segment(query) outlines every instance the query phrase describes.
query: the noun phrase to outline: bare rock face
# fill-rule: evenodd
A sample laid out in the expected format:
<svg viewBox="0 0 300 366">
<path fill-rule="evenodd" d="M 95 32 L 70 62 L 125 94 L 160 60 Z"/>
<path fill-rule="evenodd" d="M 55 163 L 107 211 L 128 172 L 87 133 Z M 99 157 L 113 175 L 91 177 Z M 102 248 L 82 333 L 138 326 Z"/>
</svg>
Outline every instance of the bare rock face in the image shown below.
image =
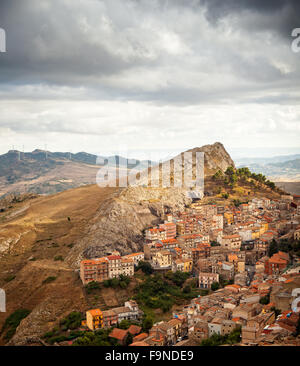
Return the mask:
<svg viewBox="0 0 300 366">
<path fill-rule="evenodd" d="M 210 175 L 214 173 L 219 169 L 224 172 L 229 166 L 235 167 L 234 161 L 233 161 L 228 153 L 225 149 L 222 143 L 218 142 L 211 145 L 206 145 L 189 150 L 193 152 L 204 152 L 204 157 L 205 175 Z"/>
<path fill-rule="evenodd" d="M 143 242 L 143 230 L 147 227 L 158 224 L 161 220 L 164 214 L 181 210 L 192 201 L 187 196 L 184 190 L 177 188 L 171 188 L 167 189 L 157 188 L 129 187 L 122 191 L 118 197 L 104 203 L 91 223 L 88 231 L 84 237 L 73 247 L 66 259 L 67 263 L 75 268 L 79 266 L 79 262 L 84 258 L 91 258 L 106 255 L 112 251 L 117 250 L 123 255 L 142 250 Z"/>
</svg>

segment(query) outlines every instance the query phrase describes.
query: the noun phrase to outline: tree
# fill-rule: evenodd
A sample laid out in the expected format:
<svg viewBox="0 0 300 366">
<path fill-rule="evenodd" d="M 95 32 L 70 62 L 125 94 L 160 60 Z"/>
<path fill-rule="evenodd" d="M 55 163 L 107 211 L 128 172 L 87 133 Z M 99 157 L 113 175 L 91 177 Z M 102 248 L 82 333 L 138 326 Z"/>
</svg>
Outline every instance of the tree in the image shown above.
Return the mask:
<svg viewBox="0 0 300 366">
<path fill-rule="evenodd" d="M 259 300 L 260 304 L 265 305 L 269 304 L 270 300 L 270 296 L 269 294 L 263 297 Z"/>
<path fill-rule="evenodd" d="M 153 268 L 149 262 L 142 261 L 141 260 L 136 268 L 136 270 L 142 269 L 140 270 L 144 271 L 142 272 L 148 275 L 152 274 L 154 272 Z"/>
<path fill-rule="evenodd" d="M 220 170 L 219 170 L 213 175 L 212 179 L 217 181 L 223 178 L 223 172 Z"/>
<path fill-rule="evenodd" d="M 133 338 L 132 334 L 128 332 L 128 333 L 125 340 L 125 345 L 127 346 L 133 342 Z"/>
<path fill-rule="evenodd" d="M 130 323 L 127 319 L 123 319 L 120 323 L 118 327 L 121 329 L 124 329 L 125 330 L 129 328 L 130 324 Z"/>
<path fill-rule="evenodd" d="M 143 320 L 142 325 L 143 330 L 146 332 L 148 332 L 148 330 L 152 328 L 153 324 L 153 320 L 150 316 L 146 316 Z"/>
<path fill-rule="evenodd" d="M 191 287 L 188 285 L 183 288 L 183 293 L 190 293 L 191 291 Z"/>
<path fill-rule="evenodd" d="M 240 206 L 241 202 L 239 199 L 235 199 L 234 198 L 233 203 L 235 206 L 236 207 Z"/>
<path fill-rule="evenodd" d="M 7 317 L 3 326 L 0 333 L 1 335 L 5 330 L 6 332 L 5 336 L 4 334 L 4 339 L 6 340 L 10 340 L 13 336 L 15 333 L 17 328 L 22 320 L 27 317 L 30 313 L 30 311 L 26 309 L 19 309 L 14 312 L 8 317 Z"/>
<path fill-rule="evenodd" d="M 114 277 L 114 278 L 111 279 L 111 285 L 113 288 L 117 288 L 119 284 L 119 279 Z"/>
<path fill-rule="evenodd" d="M 226 169 L 225 174 L 228 176 L 230 176 L 234 174 L 235 172 L 234 168 L 231 166 L 230 166 Z"/>
<path fill-rule="evenodd" d="M 251 175 L 251 173 L 248 167 L 244 167 L 237 169 L 236 172 L 239 177 L 244 178 L 242 179 L 249 178 Z"/>
<path fill-rule="evenodd" d="M 211 286 L 211 290 L 214 291 L 218 290 L 220 287 L 220 286 L 219 282 L 213 282 Z"/>
</svg>

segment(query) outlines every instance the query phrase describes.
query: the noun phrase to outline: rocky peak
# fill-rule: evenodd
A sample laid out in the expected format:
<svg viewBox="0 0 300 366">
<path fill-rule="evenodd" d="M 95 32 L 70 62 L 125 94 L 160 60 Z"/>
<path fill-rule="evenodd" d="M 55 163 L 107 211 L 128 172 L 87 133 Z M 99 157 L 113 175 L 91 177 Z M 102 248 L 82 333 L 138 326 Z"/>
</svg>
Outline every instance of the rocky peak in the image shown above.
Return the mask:
<svg viewBox="0 0 300 366">
<path fill-rule="evenodd" d="M 234 161 L 232 159 L 229 154 L 226 150 L 222 143 L 218 142 L 214 142 L 216 143 L 205 145 L 201 147 L 197 147 L 187 151 L 198 152 L 204 152 L 205 175 L 210 175 L 215 173 L 219 169 L 224 172 L 229 166 L 235 167 Z"/>
</svg>

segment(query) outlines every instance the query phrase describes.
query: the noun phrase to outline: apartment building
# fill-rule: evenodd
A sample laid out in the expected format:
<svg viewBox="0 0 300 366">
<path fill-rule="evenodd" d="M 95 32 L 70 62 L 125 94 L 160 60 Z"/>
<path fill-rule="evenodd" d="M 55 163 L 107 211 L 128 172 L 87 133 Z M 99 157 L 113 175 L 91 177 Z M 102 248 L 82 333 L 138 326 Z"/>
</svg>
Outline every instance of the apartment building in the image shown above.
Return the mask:
<svg viewBox="0 0 300 366">
<path fill-rule="evenodd" d="M 160 240 L 164 240 L 167 239 L 167 232 L 162 228 L 151 228 L 146 230 L 145 231 L 145 239 L 151 242 Z"/>
<path fill-rule="evenodd" d="M 166 234 L 166 239 L 171 239 L 176 237 L 176 223 L 170 222 L 165 222 L 164 224 L 160 224 L 159 227 L 159 229 L 161 229 L 165 230 Z"/>
<path fill-rule="evenodd" d="M 209 273 L 201 272 L 198 274 L 199 288 L 208 289 L 210 289 L 213 282 L 219 282 L 219 274 L 217 273 Z"/>
<path fill-rule="evenodd" d="M 132 258 L 126 258 L 122 257 L 121 260 L 121 270 L 119 274 L 120 275 L 129 276 L 127 277 L 132 277 L 134 274 L 134 262 Z"/>
<path fill-rule="evenodd" d="M 290 254 L 279 251 L 280 252 L 276 253 L 270 258 L 265 261 L 265 273 L 268 275 L 277 274 L 283 270 L 288 265 L 289 261 L 289 255 Z"/>
<path fill-rule="evenodd" d="M 179 258 L 180 259 L 175 259 L 172 263 L 172 271 L 175 272 L 177 271 L 184 272 L 184 262 L 183 260 Z"/>
<path fill-rule="evenodd" d="M 85 260 L 81 261 L 80 266 L 80 277 L 84 285 L 85 285 L 92 281 L 102 282 L 108 279 L 120 277 L 118 276 L 123 275 L 130 277 L 134 275 L 134 263 L 135 256 L 128 256 L 122 257 L 118 255 L 110 255 L 106 257 L 98 258 L 89 260 Z M 143 258 L 143 255 L 138 255 L 137 258 Z"/>
<path fill-rule="evenodd" d="M 172 256 L 170 251 L 168 250 L 162 250 L 155 253 L 155 254 L 153 258 L 152 257 L 153 263 L 154 265 L 159 267 L 160 268 L 167 268 L 172 266 Z"/>
<path fill-rule="evenodd" d="M 123 256 L 123 258 L 130 259 L 132 259 L 134 263 L 135 267 L 136 266 L 138 265 L 140 261 L 144 261 L 144 252 L 136 252 L 138 253 L 133 253 Z"/>
<path fill-rule="evenodd" d="M 109 261 L 105 258 L 97 258 L 95 259 L 89 260 L 85 260 L 81 261 L 80 266 L 80 277 L 84 285 L 88 284 L 89 282 L 94 281 L 101 282 L 108 279 L 109 277 Z"/>
<path fill-rule="evenodd" d="M 108 261 L 108 276 L 110 279 L 113 278 L 118 278 L 122 273 L 122 269 L 121 256 L 113 255 L 111 255 L 106 257 Z"/>
<path fill-rule="evenodd" d="M 231 250 L 240 249 L 241 245 L 241 239 L 240 235 L 236 234 L 232 234 L 234 235 L 223 235 L 221 241 L 220 245 Z"/>
</svg>

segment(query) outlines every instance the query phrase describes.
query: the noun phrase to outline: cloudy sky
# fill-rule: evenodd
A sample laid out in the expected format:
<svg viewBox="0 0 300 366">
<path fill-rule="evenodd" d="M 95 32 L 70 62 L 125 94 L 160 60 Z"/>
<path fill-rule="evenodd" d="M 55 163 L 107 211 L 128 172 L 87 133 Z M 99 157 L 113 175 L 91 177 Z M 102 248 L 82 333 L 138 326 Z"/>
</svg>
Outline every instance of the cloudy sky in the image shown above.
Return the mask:
<svg viewBox="0 0 300 366">
<path fill-rule="evenodd" d="M 0 0 L 0 27 L 6 31 L 6 53 L 0 53 L 0 154 L 12 148 L 29 151 L 38 148 L 54 151 L 83 151 L 100 154 L 127 150 L 172 152 L 219 141 L 235 156 L 254 156 L 300 152 L 300 52 L 292 52 L 292 30 L 300 27 L 300 1 L 284 0 L 108 0 Z"/>
</svg>

